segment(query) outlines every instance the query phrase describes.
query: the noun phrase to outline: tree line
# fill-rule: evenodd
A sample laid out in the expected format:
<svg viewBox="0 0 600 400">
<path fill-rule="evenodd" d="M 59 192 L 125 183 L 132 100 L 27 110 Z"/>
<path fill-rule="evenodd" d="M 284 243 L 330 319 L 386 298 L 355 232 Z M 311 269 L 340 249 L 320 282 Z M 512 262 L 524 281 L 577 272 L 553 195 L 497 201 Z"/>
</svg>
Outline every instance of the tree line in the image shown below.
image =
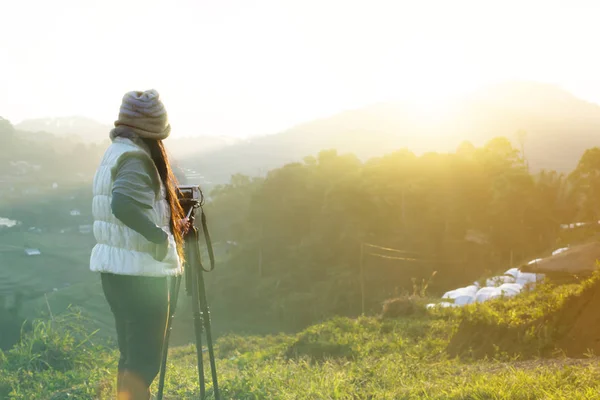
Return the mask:
<svg viewBox="0 0 600 400">
<path fill-rule="evenodd" d="M 273 170 L 262 178 L 233 174 L 229 183 L 214 187 L 206 207 L 211 233 L 222 260 L 215 272 L 207 275 L 215 315 L 247 327 L 263 320 L 265 326 L 300 327 L 331 315 L 355 315 L 361 311 L 361 289 L 367 294 L 367 312 L 378 311 L 383 300 L 403 292 L 409 292 L 437 271 L 428 289 L 433 293 L 439 293 L 537 257 L 576 239 L 574 235 L 590 235 L 589 230 L 561 230 L 561 223 L 600 221 L 600 148 L 591 148 L 584 153 L 574 171 L 566 175 L 552 170 L 529 171 L 522 147 L 516 149 L 508 139 L 499 136 L 479 148 L 465 141 L 452 153 L 428 153 L 417 155 L 405 148 L 363 162 L 355 155 L 328 150 Z M 85 181 L 63 183 L 80 192 L 76 199 L 89 204 L 88 185 L 105 146 L 81 145 L 64 138 L 15 131 L 8 121 L 0 119 L 0 135 L 4 144 L 0 149 L 0 172 L 10 176 L 13 168 L 10 161 L 23 160 L 42 165 L 43 169 L 31 173 L 27 179 L 46 188 L 58 178 L 82 174 Z M 32 209 L 47 210 L 65 202 L 65 195 L 58 197 L 38 195 L 44 206 L 31 207 L 31 200 L 22 203 L 7 202 L 12 214 L 23 208 L 22 221 Z M 360 269 L 362 259 L 365 288 L 361 288 Z"/>
<path fill-rule="evenodd" d="M 383 299 L 407 291 L 437 272 L 429 289 L 439 292 L 471 282 L 485 275 L 538 256 L 563 244 L 566 235 L 560 225 L 578 221 L 600 221 L 600 148 L 587 149 L 574 172 L 568 175 L 549 170 L 530 172 L 521 150 L 517 149 L 505 137 L 498 137 L 478 148 L 465 141 L 454 153 L 426 153 L 418 156 L 405 148 L 362 163 L 356 156 L 329 150 L 271 171 L 263 179 L 234 174 L 229 183 L 213 188 L 207 210 L 215 243 L 230 243 L 229 257 L 211 279 L 211 291 L 217 305 L 228 315 L 263 317 L 267 320 L 298 326 L 332 314 L 353 315 L 360 311 L 360 259 L 364 258 L 368 310 L 377 310 Z M 367 255 L 361 255 L 361 244 L 370 244 Z"/>
</svg>

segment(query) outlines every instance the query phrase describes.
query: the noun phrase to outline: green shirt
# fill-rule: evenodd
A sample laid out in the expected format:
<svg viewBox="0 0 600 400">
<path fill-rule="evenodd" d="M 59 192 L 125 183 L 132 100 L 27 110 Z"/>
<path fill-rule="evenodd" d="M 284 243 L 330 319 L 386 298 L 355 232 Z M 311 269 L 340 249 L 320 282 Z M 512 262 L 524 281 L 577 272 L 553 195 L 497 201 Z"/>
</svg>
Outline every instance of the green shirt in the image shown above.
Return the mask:
<svg viewBox="0 0 600 400">
<path fill-rule="evenodd" d="M 129 197 L 147 208 L 151 208 L 153 204 L 160 187 L 159 179 L 154 166 L 150 161 L 146 161 L 139 158 L 132 157 L 124 160 L 118 165 L 113 185 L 113 193 L 119 193 Z"/>
</svg>

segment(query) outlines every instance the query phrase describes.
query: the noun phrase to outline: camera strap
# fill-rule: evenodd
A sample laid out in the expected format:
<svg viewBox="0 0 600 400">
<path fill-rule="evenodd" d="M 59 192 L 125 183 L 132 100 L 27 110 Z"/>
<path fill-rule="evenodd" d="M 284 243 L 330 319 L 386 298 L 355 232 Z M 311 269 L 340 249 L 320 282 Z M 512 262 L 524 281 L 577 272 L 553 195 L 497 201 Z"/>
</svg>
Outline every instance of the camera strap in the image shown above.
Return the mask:
<svg viewBox="0 0 600 400">
<path fill-rule="evenodd" d="M 206 215 L 202 207 L 200 207 L 201 213 L 201 223 L 204 236 L 206 244 L 210 262 L 210 269 L 205 269 L 201 262 L 200 264 L 202 269 L 206 272 L 211 272 L 215 267 L 215 260 L 213 248 L 212 243 L 208 229 Z"/>
</svg>

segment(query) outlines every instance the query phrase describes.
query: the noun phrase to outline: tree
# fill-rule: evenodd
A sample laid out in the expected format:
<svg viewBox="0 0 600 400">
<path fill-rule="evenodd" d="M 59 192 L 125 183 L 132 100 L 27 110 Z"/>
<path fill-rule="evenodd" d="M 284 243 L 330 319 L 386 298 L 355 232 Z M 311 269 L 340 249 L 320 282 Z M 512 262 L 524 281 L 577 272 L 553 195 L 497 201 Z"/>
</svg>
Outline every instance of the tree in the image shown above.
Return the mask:
<svg viewBox="0 0 600 400">
<path fill-rule="evenodd" d="M 600 220 L 600 148 L 595 147 L 584 152 L 575 170 L 569 176 L 569 181 L 572 183 L 579 211 L 578 214 L 579 218 L 589 221 L 596 221 Z"/>
<path fill-rule="evenodd" d="M 522 130 L 517 131 L 516 135 L 520 146 L 522 159 L 525 160 L 526 165 L 528 165 L 528 162 L 526 161 L 525 152 L 525 143 L 527 135 L 527 131 L 520 129 Z"/>
<path fill-rule="evenodd" d="M 13 135 L 15 131 L 14 127 L 13 126 L 10 122 L 10 121 L 1 117 L 0 118 L 0 137 L 4 138 L 9 135 Z"/>
</svg>

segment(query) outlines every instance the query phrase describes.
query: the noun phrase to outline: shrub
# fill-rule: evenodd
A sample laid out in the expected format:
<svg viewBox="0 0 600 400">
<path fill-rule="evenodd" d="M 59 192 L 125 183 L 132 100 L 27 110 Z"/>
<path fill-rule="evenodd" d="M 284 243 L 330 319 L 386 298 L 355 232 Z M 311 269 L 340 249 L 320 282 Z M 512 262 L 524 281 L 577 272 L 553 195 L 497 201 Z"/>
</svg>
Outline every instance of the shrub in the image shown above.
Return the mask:
<svg viewBox="0 0 600 400">
<path fill-rule="evenodd" d="M 383 303 L 382 318 L 394 318 L 410 316 L 423 311 L 424 309 L 423 305 L 419 303 L 419 299 L 414 296 L 403 296 L 387 300 Z"/>
</svg>

